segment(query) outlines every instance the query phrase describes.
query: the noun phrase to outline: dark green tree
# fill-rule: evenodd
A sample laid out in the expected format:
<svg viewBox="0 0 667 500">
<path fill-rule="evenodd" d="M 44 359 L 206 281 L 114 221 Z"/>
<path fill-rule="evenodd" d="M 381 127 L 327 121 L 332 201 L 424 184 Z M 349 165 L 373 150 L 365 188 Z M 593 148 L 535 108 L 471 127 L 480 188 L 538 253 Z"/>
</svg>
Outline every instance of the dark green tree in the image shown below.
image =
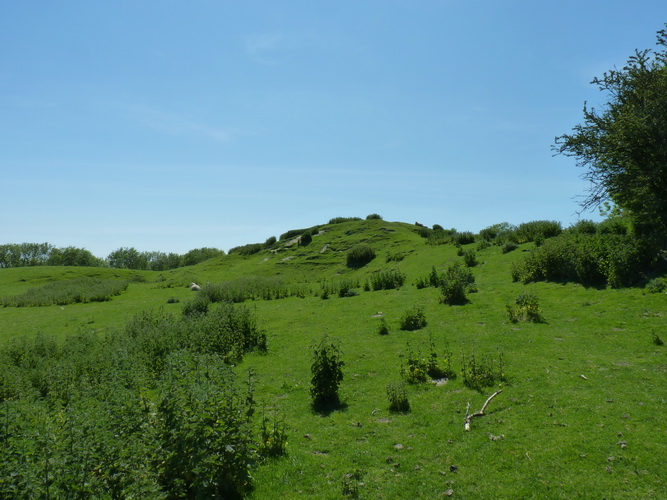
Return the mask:
<svg viewBox="0 0 667 500">
<path fill-rule="evenodd" d="M 622 69 L 613 69 L 590 82 L 609 95 L 608 103 L 599 111 L 584 104 L 584 122 L 573 128 L 573 133 L 557 137 L 553 149 L 558 154 L 575 157 L 579 166 L 587 168 L 582 177 L 591 183 L 590 191 L 582 203 L 583 210 L 592 209 L 607 201 L 611 201 L 632 219 L 638 234 L 667 234 L 667 30 L 660 30 L 657 36 L 658 50 L 636 50 Z"/>
</svg>

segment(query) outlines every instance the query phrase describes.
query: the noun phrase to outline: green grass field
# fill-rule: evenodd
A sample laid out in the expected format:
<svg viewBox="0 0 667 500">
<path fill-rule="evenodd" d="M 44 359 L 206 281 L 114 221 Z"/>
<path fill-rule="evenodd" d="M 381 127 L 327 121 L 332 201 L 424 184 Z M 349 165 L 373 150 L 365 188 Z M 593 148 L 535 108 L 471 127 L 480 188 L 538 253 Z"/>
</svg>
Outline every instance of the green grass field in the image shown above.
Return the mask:
<svg viewBox="0 0 667 500">
<path fill-rule="evenodd" d="M 188 283 L 220 283 L 253 276 L 275 277 L 302 296 L 249 302 L 268 338 L 268 351 L 249 353 L 235 368 L 240 378 L 251 368 L 256 378 L 256 399 L 263 410 L 284 422 L 288 434 L 287 454 L 256 466 L 252 471 L 254 487 L 250 498 L 437 498 L 449 496 L 464 498 L 667 498 L 667 347 L 654 342 L 656 337 L 667 340 L 667 294 L 646 294 L 641 288 L 599 289 L 568 283 L 513 283 L 509 273 L 513 262 L 522 259 L 534 245 L 530 242 L 505 255 L 497 245 L 476 251 L 479 264 L 472 268 L 478 289 L 465 305 L 443 305 L 437 287 L 416 288 L 415 281 L 462 259 L 453 245 L 427 245 L 412 225 L 374 220 L 325 225 L 308 246 L 278 244 L 276 249 L 245 256 L 235 254 L 167 272 L 144 272 L 110 269 L 38 267 L 0 270 L 0 297 L 14 296 L 49 283 L 84 277 L 130 279 L 127 290 L 108 301 L 37 307 L 0 307 L 0 346 L 22 336 L 52 335 L 61 341 L 76 332 L 93 331 L 109 336 L 143 310 L 163 308 L 178 314 L 192 296 Z M 438 384 L 430 382 L 406 385 L 411 411 L 404 413 L 390 412 L 386 385 L 401 381 L 400 370 L 409 348 L 426 354 L 431 338 L 439 354 L 450 349 L 457 378 Z M 309 394 L 313 345 L 325 334 L 340 340 L 345 364 L 340 407 L 326 414 L 313 411 Z M 472 355 L 504 360 L 505 380 L 477 392 L 466 387 L 461 376 L 462 361 Z M 538 296 L 544 323 L 510 323 L 505 307 L 524 291 Z M 364 291 L 363 284 L 374 272 L 397 269 L 408 277 L 403 287 L 394 290 Z M 373 246 L 378 256 L 363 268 L 351 269 L 345 265 L 346 251 L 358 242 Z M 417 331 L 401 331 L 398 324 L 403 314 L 413 306 L 422 306 L 428 325 Z M 358 282 L 357 296 L 320 298 L 323 286 L 345 280 Z M 472 419 L 470 432 L 464 432 L 465 411 L 477 412 L 492 393 L 502 388 L 481 417 Z M 389 325 L 390 335 L 378 335 L 381 318 Z"/>
</svg>

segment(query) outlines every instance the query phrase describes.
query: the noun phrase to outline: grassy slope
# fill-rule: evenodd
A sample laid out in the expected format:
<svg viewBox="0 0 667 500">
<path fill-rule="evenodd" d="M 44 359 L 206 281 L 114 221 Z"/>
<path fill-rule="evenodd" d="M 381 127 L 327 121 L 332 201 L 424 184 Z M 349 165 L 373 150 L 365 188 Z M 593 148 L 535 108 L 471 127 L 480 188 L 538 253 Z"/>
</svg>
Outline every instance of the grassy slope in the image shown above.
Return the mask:
<svg viewBox="0 0 667 500">
<path fill-rule="evenodd" d="M 237 370 L 254 369 L 257 380 L 257 399 L 269 409 L 276 407 L 289 428 L 289 455 L 257 469 L 255 498 L 305 497 L 340 498 L 345 474 L 359 471 L 363 478 L 358 495 L 369 498 L 433 498 L 451 489 L 462 498 L 571 497 L 656 498 L 667 496 L 667 419 L 663 416 L 667 401 L 667 348 L 651 343 L 652 330 L 666 340 L 665 294 L 643 294 L 641 290 L 595 290 L 571 284 L 538 283 L 525 286 L 510 282 L 509 268 L 527 246 L 504 256 L 496 246 L 477 253 L 483 263 L 474 270 L 479 290 L 464 307 L 439 304 L 439 291 L 431 288 L 418 290 L 412 284 L 419 277 L 458 258 L 452 245 L 430 247 L 406 224 L 367 220 L 330 226 L 307 247 L 291 246 L 276 253 L 264 252 L 248 257 L 234 255 L 166 273 L 142 273 L 148 282 L 131 284 L 127 292 L 109 302 L 38 308 L 0 308 L 0 343 L 13 336 L 41 331 L 62 336 L 79 328 L 111 331 L 141 309 L 164 306 L 180 311 L 179 305 L 166 305 L 169 296 L 185 300 L 193 294 L 184 286 L 191 281 L 218 282 L 248 275 L 280 276 L 288 283 L 307 283 L 316 293 L 320 281 L 359 277 L 361 282 L 374 270 L 398 268 L 409 277 L 401 290 L 362 292 L 357 297 L 323 300 L 315 296 L 251 303 L 269 336 L 269 353 L 248 355 Z M 467 402 L 476 412 L 494 388 L 482 394 L 467 389 L 459 378 L 439 387 L 429 384 L 408 387 L 412 412 L 398 415 L 390 413 L 384 387 L 399 378 L 399 367 L 408 341 L 414 349 L 425 346 L 430 333 L 439 349 L 448 343 L 455 356 L 455 369 L 460 370 L 461 353 L 504 354 L 509 379 L 482 419 L 474 419 L 469 434 L 462 431 Z M 346 406 L 326 416 L 313 413 L 309 405 L 311 347 L 324 333 L 341 338 L 346 365 L 341 395 Z M 15 294 L 44 282 L 95 273 L 128 274 L 112 270 L 64 268 L 0 269 L 0 295 Z M 539 296 L 547 324 L 509 324 L 504 306 L 526 288 Z M 345 268 L 345 251 L 355 243 L 367 241 L 378 251 L 377 259 L 356 272 Z M 417 332 L 401 332 L 397 321 L 409 307 L 423 305 L 429 326 Z M 381 310 L 392 329 L 389 336 L 377 335 L 378 319 L 371 317 Z M 404 261 L 386 263 L 386 255 L 399 252 L 406 254 Z M 488 435 L 504 437 L 493 441 Z"/>
</svg>

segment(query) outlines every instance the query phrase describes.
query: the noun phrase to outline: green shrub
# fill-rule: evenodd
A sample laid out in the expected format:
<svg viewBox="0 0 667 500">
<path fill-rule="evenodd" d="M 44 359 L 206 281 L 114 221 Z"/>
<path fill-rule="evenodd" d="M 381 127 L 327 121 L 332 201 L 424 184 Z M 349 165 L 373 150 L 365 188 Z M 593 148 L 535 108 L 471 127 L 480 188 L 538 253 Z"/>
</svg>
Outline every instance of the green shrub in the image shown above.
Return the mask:
<svg viewBox="0 0 667 500">
<path fill-rule="evenodd" d="M 470 356 L 462 355 L 462 371 L 463 381 L 466 386 L 474 390 L 481 391 L 483 388 L 492 386 L 498 381 L 505 381 L 504 366 L 504 358 L 501 352 L 497 362 L 489 355 L 485 355 L 479 360 L 473 352 Z"/>
<path fill-rule="evenodd" d="M 485 249 L 489 247 L 490 245 L 489 241 L 485 239 L 479 239 L 477 246 L 477 250 L 480 251 Z"/>
<path fill-rule="evenodd" d="M 210 302 L 206 296 L 199 293 L 194 299 L 190 300 L 183 305 L 182 312 L 184 316 L 203 315 L 207 314 L 208 312 Z"/>
<path fill-rule="evenodd" d="M 466 267 L 473 267 L 477 266 L 479 262 L 478 262 L 476 254 L 476 252 L 472 250 L 466 250 L 468 251 L 464 251 L 463 256 L 464 263 Z"/>
<path fill-rule="evenodd" d="M 448 347 L 444 350 L 442 360 L 438 358 L 432 338 L 429 336 L 429 353 L 424 357 L 419 349 L 415 354 L 408 343 L 407 350 L 406 361 L 405 365 L 402 364 L 400 372 L 405 381 L 412 384 L 423 382 L 429 378 L 434 379 L 452 379 L 456 378 L 456 374 L 451 366 L 452 354 Z"/>
<path fill-rule="evenodd" d="M 475 237 L 474 233 L 467 231 L 463 232 L 455 232 L 451 235 L 451 239 L 453 243 L 459 245 L 463 245 L 470 244 L 475 242 Z"/>
<path fill-rule="evenodd" d="M 424 328 L 428 324 L 422 307 L 416 306 L 405 312 L 400 321 L 400 329 L 406 331 L 412 331 Z"/>
<path fill-rule="evenodd" d="M 442 293 L 441 302 L 451 305 L 464 304 L 468 302 L 467 293 L 472 293 L 477 291 L 475 284 L 475 278 L 470 269 L 464 267 L 457 263 L 449 265 L 445 273 L 439 276 L 439 284 Z"/>
<path fill-rule="evenodd" d="M 330 339 L 325 335 L 319 343 L 313 346 L 313 359 L 311 367 L 311 371 L 312 375 L 310 393 L 313 403 L 313 407 L 317 410 L 335 407 L 340 403 L 338 391 L 343 378 L 343 369 L 344 363 L 341 359 L 340 341 L 336 339 Z"/>
<path fill-rule="evenodd" d="M 506 308 L 510 321 L 514 323 L 520 322 L 526 322 L 541 323 L 545 321 L 541 313 L 539 306 L 539 300 L 536 295 L 529 293 L 523 293 L 518 296 L 513 304 L 507 304 Z"/>
<path fill-rule="evenodd" d="M 380 319 L 380 323 L 377 330 L 378 334 L 383 335 L 387 335 L 391 332 L 390 331 L 389 327 L 384 317 Z"/>
<path fill-rule="evenodd" d="M 631 229 L 630 221 L 621 217 L 610 217 L 601 222 L 597 226 L 597 234 L 606 235 L 612 234 L 617 235 L 627 235 L 631 232 L 630 227 Z"/>
<path fill-rule="evenodd" d="M 309 231 L 305 231 L 301 236 L 299 240 L 299 245 L 301 246 L 305 246 L 309 245 L 312 241 L 312 233 Z"/>
<path fill-rule="evenodd" d="M 347 267 L 356 268 L 362 267 L 367 264 L 375 258 L 376 254 L 372 247 L 367 244 L 358 244 L 349 249 L 347 253 Z"/>
<path fill-rule="evenodd" d="M 249 398 L 234 386 L 232 369 L 220 364 L 215 357 L 196 355 L 182 351 L 177 351 L 167 359 L 167 372 L 171 375 L 164 380 L 161 389 L 162 396 L 158 409 L 160 448 L 155 460 L 160 470 L 160 480 L 165 496 L 172 498 L 184 497 L 197 498 L 219 498 L 240 497 L 251 489 L 250 463 L 253 459 L 254 446 L 249 420 L 253 410 L 245 405 Z"/>
<path fill-rule="evenodd" d="M 595 234 L 597 230 L 597 225 L 594 221 L 583 219 L 585 220 L 581 220 L 569 227 L 567 231 L 572 233 L 579 234 Z"/>
<path fill-rule="evenodd" d="M 277 242 L 277 238 L 275 236 L 271 236 L 265 241 L 264 246 L 266 248 L 270 248 L 274 246 Z"/>
<path fill-rule="evenodd" d="M 388 253 L 386 258 L 386 262 L 399 262 L 405 259 L 405 254 L 403 253 L 398 252 L 396 253 Z"/>
<path fill-rule="evenodd" d="M 652 331 L 652 340 L 655 345 L 659 346 L 663 346 L 664 344 L 664 342 L 658 335 L 655 331 Z"/>
<path fill-rule="evenodd" d="M 405 413 L 410 411 L 410 405 L 404 382 L 396 383 L 398 382 L 392 382 L 386 386 L 386 391 L 389 402 L 389 411 L 396 412 Z"/>
<path fill-rule="evenodd" d="M 501 245 L 503 244 L 513 236 L 516 227 L 504 221 L 503 223 L 495 224 L 486 228 L 481 230 L 478 236 L 482 239 L 491 242 Z"/>
<path fill-rule="evenodd" d="M 554 221 L 539 220 L 520 224 L 515 230 L 514 234 L 517 243 L 523 243 L 535 241 L 537 239 L 543 240 L 560 235 L 563 231 L 560 222 Z"/>
<path fill-rule="evenodd" d="M 507 241 L 502 245 L 501 250 L 503 254 L 509 253 L 517 249 L 518 245 L 512 241 Z"/>
<path fill-rule="evenodd" d="M 232 305 L 209 312 L 209 316 L 183 317 L 159 311 L 141 313 L 123 329 L 102 336 L 91 333 L 71 334 L 62 342 L 39 335 L 31 339 L 18 339 L 0 347 L 0 421 L 2 425 L 0 453 L 0 498 L 240 498 L 252 488 L 251 466 L 257 462 L 255 429 L 251 422 L 254 398 L 251 386 L 245 392 L 237 386 L 233 370 L 217 350 L 221 343 L 212 341 L 216 330 L 226 330 L 241 352 L 247 340 L 240 311 Z"/>
<path fill-rule="evenodd" d="M 260 440 L 258 446 L 258 454 L 264 458 L 271 458 L 286 455 L 287 451 L 287 430 L 284 421 L 278 419 L 274 409 L 273 415 L 273 419 L 269 420 L 265 413 L 262 418 Z"/>
<path fill-rule="evenodd" d="M 357 217 L 336 217 L 329 220 L 329 224 L 338 224 L 353 221 L 358 221 L 362 220 L 361 218 Z"/>
<path fill-rule="evenodd" d="M 248 300 L 273 300 L 302 295 L 302 291 L 297 288 L 287 286 L 283 280 L 277 277 L 248 276 L 221 283 L 208 283 L 202 287 L 200 294 L 206 297 L 212 302 L 230 302 L 239 303 Z"/>
<path fill-rule="evenodd" d="M 661 277 L 659 278 L 655 278 L 649 281 L 646 286 L 646 291 L 650 293 L 662 293 L 667 291 L 667 277 Z"/>
<path fill-rule="evenodd" d="M 382 216 L 376 213 L 372 213 L 374 214 L 369 214 L 366 218 L 366 220 L 381 220 L 383 219 Z"/>
<path fill-rule="evenodd" d="M 359 293 L 354 289 L 359 287 L 358 280 L 348 279 L 346 280 L 342 280 L 337 283 L 338 295 L 340 298 L 351 297 L 355 296 Z"/>
<path fill-rule="evenodd" d="M 253 244 L 248 244 L 231 248 L 229 249 L 228 254 L 238 254 L 244 256 L 254 255 L 265 248 L 265 245 L 260 243 L 251 243 Z"/>
<path fill-rule="evenodd" d="M 370 277 L 370 285 L 373 291 L 394 289 L 399 288 L 405 283 L 406 275 L 397 270 L 390 270 L 388 271 L 384 271 L 373 273 Z"/>
<path fill-rule="evenodd" d="M 657 252 L 656 247 L 648 242 L 629 235 L 605 234 L 586 234 L 567 233 L 548 240 L 540 247 L 535 249 L 520 263 L 516 263 L 512 270 L 513 280 L 527 283 L 533 281 L 572 281 L 587 285 L 601 285 L 606 284 L 613 288 L 618 288 L 631 285 L 640 279 L 642 272 L 649 270 Z"/>
<path fill-rule="evenodd" d="M 318 230 L 317 226 L 310 227 L 312 228 L 296 229 L 290 230 L 280 235 L 280 241 L 288 239 L 292 239 L 300 236 L 307 232 L 310 232 L 312 236 L 312 234 L 317 234 Z"/>
<path fill-rule="evenodd" d="M 35 306 L 64 305 L 76 303 L 101 302 L 111 300 L 113 296 L 119 295 L 127 289 L 129 282 L 125 280 L 91 278 L 87 277 L 50 283 L 36 288 L 31 288 L 22 294 L 0 299 L 0 303 L 4 306 L 14 306 L 18 307 Z"/>
</svg>

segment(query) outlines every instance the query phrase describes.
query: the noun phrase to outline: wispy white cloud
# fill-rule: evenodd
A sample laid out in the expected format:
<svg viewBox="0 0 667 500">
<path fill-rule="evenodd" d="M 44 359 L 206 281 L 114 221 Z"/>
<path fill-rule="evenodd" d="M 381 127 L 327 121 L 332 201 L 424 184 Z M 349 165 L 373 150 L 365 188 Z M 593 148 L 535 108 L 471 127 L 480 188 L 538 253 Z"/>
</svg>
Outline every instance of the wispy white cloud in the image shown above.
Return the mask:
<svg viewBox="0 0 667 500">
<path fill-rule="evenodd" d="M 212 126 L 191 120 L 188 118 L 159 111 L 143 107 L 134 107 L 133 110 L 139 114 L 139 118 L 145 126 L 166 134 L 179 136 L 190 135 L 198 136 L 208 138 L 218 142 L 229 142 L 233 141 L 237 130 L 230 128 L 222 128 Z"/>
</svg>

